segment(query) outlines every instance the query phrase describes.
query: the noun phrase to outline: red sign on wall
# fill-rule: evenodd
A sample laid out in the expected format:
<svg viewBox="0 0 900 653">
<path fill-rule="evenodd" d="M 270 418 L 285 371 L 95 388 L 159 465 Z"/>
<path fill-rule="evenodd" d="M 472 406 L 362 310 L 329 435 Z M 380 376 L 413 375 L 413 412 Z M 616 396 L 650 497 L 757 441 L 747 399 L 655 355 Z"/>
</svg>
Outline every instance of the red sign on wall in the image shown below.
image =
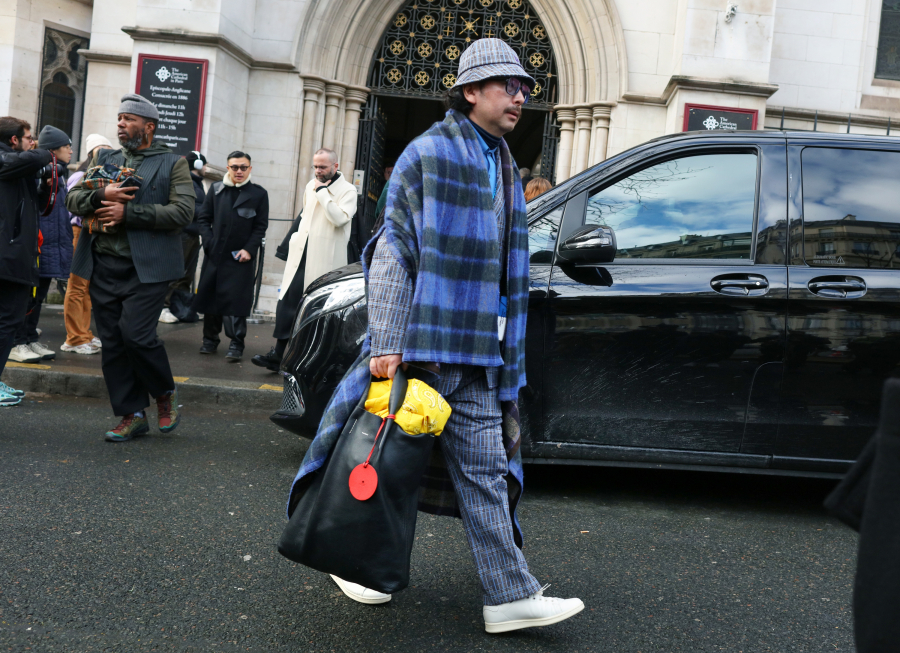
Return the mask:
<svg viewBox="0 0 900 653">
<path fill-rule="evenodd" d="M 192 151 L 200 149 L 202 132 L 208 60 L 182 58 L 140 54 L 138 60 L 136 92 L 149 100 L 157 107 L 160 117 L 155 138 L 165 143 L 177 154 L 186 155 Z"/>
</svg>

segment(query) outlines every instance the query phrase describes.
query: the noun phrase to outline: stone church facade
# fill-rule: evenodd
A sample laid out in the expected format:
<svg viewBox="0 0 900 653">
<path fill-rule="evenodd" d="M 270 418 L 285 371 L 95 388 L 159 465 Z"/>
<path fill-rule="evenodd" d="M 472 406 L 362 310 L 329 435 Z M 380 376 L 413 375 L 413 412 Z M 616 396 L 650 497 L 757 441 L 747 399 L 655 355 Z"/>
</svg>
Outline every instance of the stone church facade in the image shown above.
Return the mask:
<svg viewBox="0 0 900 653">
<path fill-rule="evenodd" d="M 900 3 L 890 0 L 322 0 L 6 0 L 0 8 L 0 114 L 27 118 L 37 130 L 50 123 L 70 131 L 80 157 L 86 135 L 97 132 L 114 140 L 118 97 L 138 88 L 143 61 L 193 61 L 204 73 L 196 105 L 197 147 L 209 160 L 212 173 L 224 171 L 226 153 L 239 148 L 253 155 L 254 179 L 270 191 L 271 217 L 260 310 L 273 312 L 283 264 L 271 256 L 300 207 L 302 189 L 311 177 L 311 154 L 321 146 L 339 153 L 341 170 L 360 186 L 360 215 L 368 217 L 381 184 L 380 171 L 411 139 L 442 113 L 436 97 L 455 80 L 455 62 L 469 41 L 487 36 L 502 37 L 516 49 L 541 86 L 510 145 L 519 162 L 559 182 L 648 139 L 685 130 L 692 110 L 722 113 L 760 129 L 770 128 L 887 133 L 900 117 Z M 731 117 L 702 123 L 730 126 Z M 192 136 L 182 139 L 189 150 L 195 147 Z"/>
</svg>

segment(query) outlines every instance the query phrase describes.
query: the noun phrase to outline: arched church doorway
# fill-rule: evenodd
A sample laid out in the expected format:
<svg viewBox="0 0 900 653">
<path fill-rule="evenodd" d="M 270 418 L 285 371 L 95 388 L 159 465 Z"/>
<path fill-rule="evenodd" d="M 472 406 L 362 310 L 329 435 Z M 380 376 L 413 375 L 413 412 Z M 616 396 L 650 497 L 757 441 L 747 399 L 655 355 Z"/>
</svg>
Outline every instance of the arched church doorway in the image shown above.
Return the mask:
<svg viewBox="0 0 900 653">
<path fill-rule="evenodd" d="M 558 78 L 554 54 L 546 29 L 527 0 L 409 0 L 408 4 L 395 15 L 374 53 L 367 84 L 371 92 L 360 119 L 355 168 L 364 174 L 357 224 L 357 241 L 361 247 L 367 239 L 375 220 L 375 206 L 385 183 L 384 171 L 402 152 L 408 143 L 445 115 L 441 97 L 455 84 L 459 57 L 472 41 L 482 38 L 501 38 L 515 50 L 525 68 L 537 83 L 530 102 L 525 106 L 519 124 L 506 140 L 518 166 L 531 168 L 533 173 L 554 181 L 558 136 L 558 130 L 552 110 L 558 99 Z"/>
</svg>

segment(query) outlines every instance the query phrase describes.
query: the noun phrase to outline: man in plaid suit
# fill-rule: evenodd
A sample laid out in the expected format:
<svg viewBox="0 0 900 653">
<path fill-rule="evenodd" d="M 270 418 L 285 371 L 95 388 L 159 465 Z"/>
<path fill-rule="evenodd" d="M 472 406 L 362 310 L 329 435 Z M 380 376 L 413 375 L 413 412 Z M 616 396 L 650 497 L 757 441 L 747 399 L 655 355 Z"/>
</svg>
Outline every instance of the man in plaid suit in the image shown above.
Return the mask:
<svg viewBox="0 0 900 653">
<path fill-rule="evenodd" d="M 414 364 L 440 373 L 435 386 L 454 410 L 439 443 L 484 591 L 483 615 L 487 632 L 495 633 L 556 623 L 579 613 L 585 605 L 578 599 L 544 598 L 542 586 L 528 571 L 515 518 L 515 503 L 522 488 L 517 423 L 508 417 L 524 382 L 524 332 L 528 278 L 526 209 L 519 174 L 502 136 L 515 128 L 534 82 L 521 65 L 516 53 L 500 39 L 484 39 L 474 42 L 460 58 L 458 81 L 448 96 L 448 116 L 413 142 L 399 159 L 393 173 L 385 213 L 385 225 L 366 249 L 369 290 L 370 371 L 376 376 L 392 378 L 399 365 Z M 346 595 L 365 604 L 390 601 L 390 596 L 335 578 Z M 506 438 L 509 424 L 515 426 L 515 437 Z"/>
</svg>

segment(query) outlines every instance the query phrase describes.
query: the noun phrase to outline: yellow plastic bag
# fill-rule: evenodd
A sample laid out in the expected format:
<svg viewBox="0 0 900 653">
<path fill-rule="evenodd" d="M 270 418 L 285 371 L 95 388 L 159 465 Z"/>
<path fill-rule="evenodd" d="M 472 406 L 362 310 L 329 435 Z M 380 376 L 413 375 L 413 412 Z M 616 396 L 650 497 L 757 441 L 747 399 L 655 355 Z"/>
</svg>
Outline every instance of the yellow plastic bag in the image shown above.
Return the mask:
<svg viewBox="0 0 900 653">
<path fill-rule="evenodd" d="M 395 417 L 395 422 L 407 433 L 412 435 L 426 433 L 437 435 L 441 434 L 451 413 L 451 409 L 444 398 L 427 384 L 417 379 L 409 379 L 406 396 L 402 405 Z M 371 382 L 370 390 L 365 405 L 366 410 L 380 417 L 387 417 L 392 380 Z"/>
</svg>

